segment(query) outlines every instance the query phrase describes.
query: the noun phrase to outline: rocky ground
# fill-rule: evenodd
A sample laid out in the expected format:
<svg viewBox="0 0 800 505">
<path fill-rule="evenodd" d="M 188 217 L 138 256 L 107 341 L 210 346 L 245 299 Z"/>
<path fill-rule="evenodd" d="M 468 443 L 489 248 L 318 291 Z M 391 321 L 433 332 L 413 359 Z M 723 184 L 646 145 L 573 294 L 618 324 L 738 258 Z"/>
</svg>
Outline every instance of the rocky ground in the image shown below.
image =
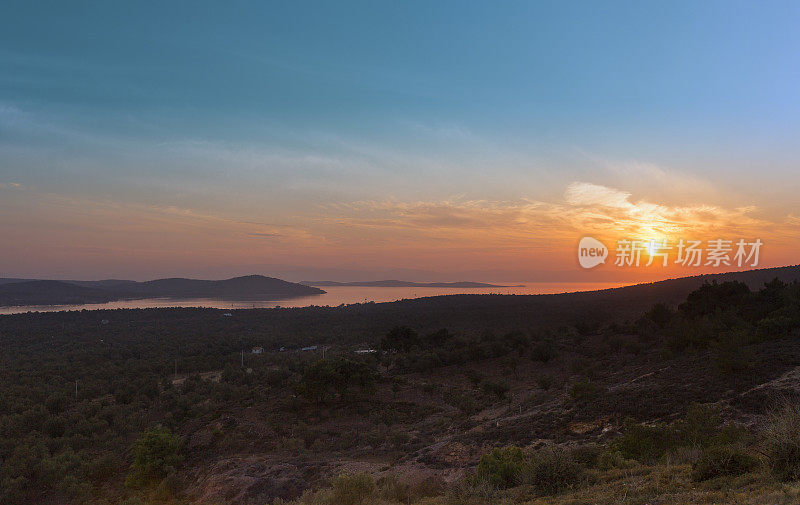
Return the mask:
<svg viewBox="0 0 800 505">
<path fill-rule="evenodd" d="M 194 462 L 187 494 L 193 502 L 204 503 L 215 500 L 239 504 L 257 497 L 297 498 L 304 489 L 321 486 L 333 475 L 365 471 L 375 476 L 401 476 L 407 483 L 433 479 L 449 484 L 462 478 L 492 447 L 513 445 L 532 448 L 554 444 L 569 447 L 606 442 L 619 435 L 627 418 L 646 423 L 669 422 L 681 417 L 692 402 L 717 405 L 725 422 L 736 422 L 755 430 L 766 406 L 788 396 L 800 395 L 800 341 L 788 339 L 763 343 L 742 350 L 752 354 L 752 365 L 748 370 L 735 373 L 722 371 L 707 352 L 668 357 L 662 346 L 633 335 L 593 335 L 579 342 L 561 342 L 557 356 L 545 363 L 527 358 L 503 358 L 475 363 L 465 367 L 443 367 L 427 373 L 402 374 L 386 370 L 375 401 L 384 405 L 393 421 L 331 409 L 306 423 L 328 433 L 331 440 L 343 435 L 352 436 L 353 446 L 334 450 L 323 440 L 312 445 L 289 448 L 263 441 L 271 438 L 256 412 L 234 414 L 233 421 L 247 428 L 257 442 L 223 458 Z M 486 394 L 469 379 L 477 375 L 485 381 L 505 381 L 511 388 L 502 398 Z M 592 384 L 589 392 L 576 392 L 576 384 Z M 547 377 L 550 384 L 545 388 L 541 377 Z"/>
</svg>

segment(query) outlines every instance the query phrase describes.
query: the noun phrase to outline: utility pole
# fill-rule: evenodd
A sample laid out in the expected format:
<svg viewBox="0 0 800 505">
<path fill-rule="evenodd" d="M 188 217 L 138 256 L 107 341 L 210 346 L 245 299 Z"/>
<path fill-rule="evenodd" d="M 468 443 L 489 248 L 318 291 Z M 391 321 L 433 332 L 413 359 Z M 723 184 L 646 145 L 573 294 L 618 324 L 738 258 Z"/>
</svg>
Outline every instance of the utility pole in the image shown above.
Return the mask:
<svg viewBox="0 0 800 505">
<path fill-rule="evenodd" d="M 78 380 L 76 380 L 75 383 L 75 397 L 77 400 L 78 394 Z"/>
<path fill-rule="evenodd" d="M 244 350 L 242 350 L 241 353 L 241 365 L 243 369 L 244 366 L 243 358 L 244 354 Z"/>
</svg>

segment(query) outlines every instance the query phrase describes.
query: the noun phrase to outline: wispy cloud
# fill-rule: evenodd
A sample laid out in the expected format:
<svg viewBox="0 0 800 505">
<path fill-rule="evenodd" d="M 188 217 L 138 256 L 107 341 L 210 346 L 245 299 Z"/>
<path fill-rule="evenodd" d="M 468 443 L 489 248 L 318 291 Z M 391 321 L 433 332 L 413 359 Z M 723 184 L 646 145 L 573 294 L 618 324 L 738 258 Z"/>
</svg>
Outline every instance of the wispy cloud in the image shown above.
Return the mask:
<svg viewBox="0 0 800 505">
<path fill-rule="evenodd" d="M 564 196 L 567 203 L 574 206 L 592 206 L 609 207 L 626 209 L 630 209 L 635 206 L 629 202 L 630 193 L 599 185 L 582 182 L 576 182 L 569 185 L 566 190 Z"/>
<path fill-rule="evenodd" d="M 753 206 L 729 208 L 707 204 L 700 204 L 684 206 L 672 206 L 655 203 L 644 200 L 632 201 L 631 193 L 595 184 L 577 182 L 569 185 L 565 193 L 565 200 L 570 206 L 568 213 L 577 223 L 587 216 L 600 217 L 607 223 L 604 232 L 627 232 L 638 238 L 655 238 L 670 237 L 680 233 L 706 235 L 714 231 L 723 232 L 764 230 L 781 225 L 756 216 L 758 209 Z"/>
<path fill-rule="evenodd" d="M 329 221 L 343 225 L 373 229 L 413 231 L 428 238 L 472 240 L 483 245 L 490 242 L 500 246 L 522 241 L 528 243 L 535 241 L 559 244 L 563 241 L 573 241 L 584 234 L 608 238 L 707 238 L 714 234 L 737 234 L 743 236 L 753 236 L 788 230 L 788 221 L 772 221 L 758 216 L 758 209 L 753 206 L 730 208 L 707 204 L 672 206 L 641 200 L 632 200 L 631 193 L 600 185 L 583 182 L 575 182 L 567 186 L 562 200 L 549 202 L 528 200 L 501 201 L 450 199 L 439 201 L 406 202 L 393 200 L 363 201 L 330 207 Z"/>
<path fill-rule="evenodd" d="M 784 250 L 800 241 L 799 218 L 793 214 L 777 220 L 765 219 L 755 207 L 726 207 L 711 205 L 672 206 L 633 198 L 629 192 L 585 182 L 573 182 L 566 187 L 561 198 L 549 201 L 527 199 L 507 200 L 471 199 L 459 195 L 439 200 L 372 199 L 309 207 L 298 213 L 278 215 L 234 214 L 176 205 L 148 205 L 101 199 L 71 198 L 58 195 L 9 191 L 6 198 L 0 199 L 0 228 L 10 244 L 41 244 L 36 255 L 41 264 L 64 262 L 91 264 L 98 261 L 161 264 L 165 270 L 184 266 L 196 268 L 217 264 L 253 264 L 272 262 L 301 265 L 362 263 L 377 266 L 490 269 L 513 263 L 519 268 L 570 269 L 576 240 L 588 234 L 610 243 L 620 238 L 681 238 L 707 240 L 715 238 L 763 238 L 772 248 L 782 241 Z M 34 261 L 24 250 L 7 249 L 5 253 L 13 262 Z"/>
</svg>

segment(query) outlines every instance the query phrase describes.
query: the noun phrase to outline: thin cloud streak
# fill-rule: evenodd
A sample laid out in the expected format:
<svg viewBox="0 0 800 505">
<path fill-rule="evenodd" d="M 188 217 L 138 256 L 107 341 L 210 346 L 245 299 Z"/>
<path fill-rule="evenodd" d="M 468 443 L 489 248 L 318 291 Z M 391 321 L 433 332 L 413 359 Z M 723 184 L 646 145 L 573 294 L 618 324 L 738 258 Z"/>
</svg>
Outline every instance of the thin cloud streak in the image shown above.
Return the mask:
<svg viewBox="0 0 800 505">
<path fill-rule="evenodd" d="M 57 264 L 68 259 L 74 267 L 88 270 L 99 261 L 125 263 L 127 269 L 143 264 L 162 265 L 163 270 L 191 267 L 198 271 L 220 264 L 286 263 L 301 266 L 346 264 L 356 260 L 364 266 L 456 270 L 495 271 L 500 264 L 512 268 L 535 268 L 542 272 L 572 269 L 574 245 L 581 236 L 590 235 L 612 244 L 617 239 L 669 239 L 760 238 L 776 250 L 790 251 L 800 240 L 796 215 L 774 220 L 761 216 L 757 207 L 725 207 L 707 204 L 671 206 L 633 198 L 629 191 L 578 181 L 568 184 L 561 199 L 555 201 L 467 199 L 463 195 L 440 200 L 362 200 L 309 207 L 298 213 L 277 215 L 266 221 L 250 215 L 229 214 L 174 205 L 149 205 L 36 193 L 31 190 L 12 192 L 18 196 L 0 202 L 0 225 L 11 246 L 4 250 L 6 264 L 25 263 Z"/>
</svg>

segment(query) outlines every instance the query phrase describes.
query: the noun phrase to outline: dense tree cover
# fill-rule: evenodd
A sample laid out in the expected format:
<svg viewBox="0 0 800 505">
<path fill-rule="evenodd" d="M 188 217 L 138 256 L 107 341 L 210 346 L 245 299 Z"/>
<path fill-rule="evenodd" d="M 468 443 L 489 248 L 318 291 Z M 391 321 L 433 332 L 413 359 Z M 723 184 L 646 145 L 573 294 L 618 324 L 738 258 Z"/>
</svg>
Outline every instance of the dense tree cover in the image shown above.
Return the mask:
<svg viewBox="0 0 800 505">
<path fill-rule="evenodd" d="M 415 320 L 404 311 L 398 320 L 393 303 L 382 317 L 369 316 L 379 306 L 370 304 L 340 309 L 323 308 L 235 311 L 233 317 L 223 317 L 223 311 L 198 309 L 129 310 L 14 315 L 0 317 L 0 380 L 0 503 L 35 501 L 46 496 L 77 497 L 94 496 L 98 487 L 111 496 L 122 497 L 154 483 L 132 480 L 143 485 L 127 489 L 122 485 L 134 459 L 133 442 L 158 423 L 182 438 L 182 443 L 201 426 L 216 423 L 221 434 L 212 440 L 234 450 L 248 439 L 234 433 L 245 428 L 230 412 L 249 406 L 264 409 L 267 423 L 275 427 L 264 443 L 277 450 L 289 450 L 299 437 L 305 447 L 321 436 L 301 427 L 304 412 L 319 403 L 355 405 L 368 400 L 375 386 L 375 356 L 354 356 L 351 350 L 363 346 L 376 347 L 399 337 L 392 329 L 399 320 Z M 462 363 L 515 352 L 529 345 L 530 332 L 507 331 L 497 339 L 485 325 L 471 331 L 426 330 L 418 324 L 421 317 L 407 335 L 422 335 L 414 342 L 403 343 L 403 352 L 390 352 L 397 369 L 427 369 L 449 363 Z M 365 407 L 386 421 L 407 415 L 403 411 L 379 406 Z M 479 386 L 487 395 L 501 397 L 509 386 L 484 380 Z M 321 351 L 300 352 L 301 345 L 334 344 L 328 360 L 320 360 Z M 264 355 L 253 355 L 249 352 L 255 345 L 267 348 Z M 189 450 L 186 465 L 204 454 Z M 328 320 L 328 334 L 320 327 Z"/>
<path fill-rule="evenodd" d="M 478 334 L 456 333 L 445 328 L 422 334 L 406 326 L 398 326 L 393 328 L 381 339 L 380 346 L 383 362 L 387 365 L 402 370 L 423 371 L 442 366 L 455 365 L 503 356 L 512 353 L 523 355 L 535 343 L 544 341 L 546 332 L 533 332 L 509 331 L 498 336 L 489 329 Z"/>
<path fill-rule="evenodd" d="M 10 316 L 0 317 L 3 352 L 0 356 L 0 503 L 35 503 L 55 496 L 80 502 L 96 496 L 121 497 L 164 485 L 180 464 L 180 452 L 175 450 L 199 426 L 218 420 L 220 433 L 231 432 L 230 440 L 221 441 L 233 447 L 247 438 L 233 434 L 241 428 L 227 416 L 232 407 L 270 404 L 275 410 L 268 422 L 281 429 L 299 425 L 295 393 L 307 364 L 319 358 L 317 353 L 277 352 L 271 360 L 248 353 L 253 344 L 267 343 L 268 337 L 259 338 L 255 331 L 222 317 L 221 311 L 196 311 L 200 323 L 184 311 L 116 311 Z M 356 385 L 345 390 L 369 389 L 371 378 L 361 365 L 347 361 L 336 368 L 341 376 L 356 381 Z M 292 348 L 309 342 L 298 338 Z M 129 473 L 129 491 L 122 485 Z M 163 428 L 147 431 L 159 423 Z M 247 350 L 242 368 L 242 350 Z M 220 371 L 210 376 L 198 373 Z M 272 441 L 283 436 L 279 430 Z M 188 455 L 199 457 L 196 450 Z"/>
<path fill-rule="evenodd" d="M 662 304 L 655 305 L 638 323 L 640 332 L 662 336 L 671 352 L 680 353 L 707 349 L 713 351 L 720 367 L 731 372 L 741 371 L 749 366 L 749 358 L 745 348 L 749 344 L 785 337 L 800 327 L 800 282 L 786 283 L 775 279 L 757 291 L 752 291 L 743 283 L 734 281 L 705 284 L 688 295 L 686 301 L 680 304 L 674 311 Z"/>
<path fill-rule="evenodd" d="M 343 399 L 351 398 L 355 394 L 367 394 L 374 392 L 376 379 L 374 370 L 366 363 L 340 358 L 330 360 L 322 359 L 309 364 L 302 372 L 297 389 L 303 396 L 312 401 L 322 403 L 334 398 Z"/>
</svg>

